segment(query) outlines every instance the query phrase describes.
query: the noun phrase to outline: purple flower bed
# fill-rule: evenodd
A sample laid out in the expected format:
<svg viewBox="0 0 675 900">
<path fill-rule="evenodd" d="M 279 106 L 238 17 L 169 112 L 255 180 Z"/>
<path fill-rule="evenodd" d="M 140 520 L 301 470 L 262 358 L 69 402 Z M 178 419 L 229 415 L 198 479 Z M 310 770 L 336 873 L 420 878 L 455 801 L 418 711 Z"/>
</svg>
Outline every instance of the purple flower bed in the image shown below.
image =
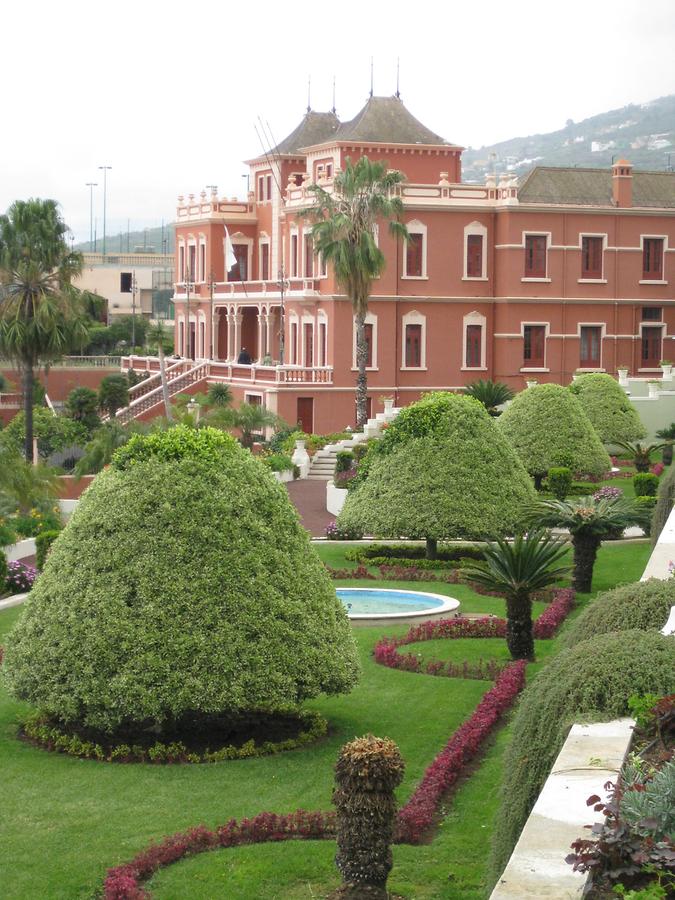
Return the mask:
<svg viewBox="0 0 675 900">
<path fill-rule="evenodd" d="M 8 564 L 8 571 L 5 586 L 5 590 L 12 594 L 16 594 L 29 592 L 32 588 L 37 576 L 37 571 L 34 567 L 26 565 L 18 561 L 13 561 Z"/>
</svg>

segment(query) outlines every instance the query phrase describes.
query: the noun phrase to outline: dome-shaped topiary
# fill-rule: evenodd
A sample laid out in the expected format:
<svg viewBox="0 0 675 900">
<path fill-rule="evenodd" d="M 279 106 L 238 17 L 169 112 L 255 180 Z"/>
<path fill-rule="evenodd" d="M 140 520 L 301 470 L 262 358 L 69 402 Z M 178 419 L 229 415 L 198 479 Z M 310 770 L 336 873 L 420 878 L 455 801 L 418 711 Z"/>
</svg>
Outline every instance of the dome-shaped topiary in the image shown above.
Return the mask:
<svg viewBox="0 0 675 900">
<path fill-rule="evenodd" d="M 568 388 L 577 398 L 603 443 L 610 444 L 620 441 L 634 441 L 646 436 L 646 431 L 635 407 L 617 381 L 606 373 L 590 373 L 579 376 Z"/>
<path fill-rule="evenodd" d="M 162 434 L 139 438 L 119 452 L 114 468 L 100 474 L 85 494 L 48 559 L 44 570 L 8 642 L 5 668 L 11 692 L 60 721 L 111 732 L 140 723 L 163 726 L 186 716 L 280 709 L 321 693 L 347 692 L 358 680 L 358 660 L 347 616 L 284 491 L 266 468 L 228 436 L 210 429 L 197 431 L 178 427 Z"/>
<path fill-rule="evenodd" d="M 340 527 L 357 527 L 367 533 L 385 537 L 405 537 L 437 540 L 459 538 L 478 539 L 500 537 L 512 533 L 521 520 L 523 507 L 535 499 L 531 482 L 515 453 L 497 429 L 483 406 L 474 399 L 452 394 L 437 394 L 425 399 L 403 411 L 368 455 L 370 464 L 367 477 L 348 497 L 338 520 Z"/>
<path fill-rule="evenodd" d="M 611 461 L 598 436 L 576 397 L 566 388 L 556 384 L 544 384 L 531 387 L 519 393 L 496 422 L 498 428 L 516 450 L 527 470 L 539 481 L 551 467 L 565 466 L 573 471 L 593 475 L 601 475 L 611 469 Z"/>
<path fill-rule="evenodd" d="M 628 701 L 632 695 L 651 693 L 661 696 L 670 692 L 675 681 L 675 657 L 672 638 L 653 633 L 632 630 L 605 634 L 580 643 L 556 656 L 530 683 L 523 694 L 512 727 L 512 740 L 505 753 L 500 807 L 494 828 L 491 867 L 492 882 L 496 881 L 506 865 L 520 832 L 561 748 L 570 726 L 575 722 L 604 721 L 629 714 Z"/>
<path fill-rule="evenodd" d="M 604 633 L 627 630 L 660 631 L 666 623 L 672 606 L 675 605 L 675 579 L 652 579 L 646 581 L 623 585 L 601 593 L 583 610 L 561 637 L 562 647 L 572 647 L 580 642 Z"/>
</svg>

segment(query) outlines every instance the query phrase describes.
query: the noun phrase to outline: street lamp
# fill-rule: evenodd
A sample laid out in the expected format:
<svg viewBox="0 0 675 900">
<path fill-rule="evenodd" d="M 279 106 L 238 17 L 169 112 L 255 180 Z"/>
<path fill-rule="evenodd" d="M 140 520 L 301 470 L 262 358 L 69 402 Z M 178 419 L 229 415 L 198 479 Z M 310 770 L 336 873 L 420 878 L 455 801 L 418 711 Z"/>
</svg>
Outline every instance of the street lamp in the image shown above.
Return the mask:
<svg viewBox="0 0 675 900">
<path fill-rule="evenodd" d="M 214 291 L 216 283 L 216 278 L 215 273 L 211 270 L 209 274 L 209 278 L 208 285 L 210 297 L 210 359 L 215 360 L 214 331 Z"/>
<path fill-rule="evenodd" d="M 104 258 L 106 254 L 106 212 L 107 190 L 107 171 L 111 170 L 112 166 L 99 166 L 98 168 L 103 171 L 103 178 L 104 180 L 103 185 L 104 189 L 103 196 L 103 246 L 102 251 Z"/>
<path fill-rule="evenodd" d="M 289 282 L 285 277 L 284 268 L 282 263 L 278 277 L 278 284 L 280 292 L 280 320 L 279 343 L 279 357 L 280 365 L 284 366 L 285 338 L 285 291 L 289 286 Z"/>
<path fill-rule="evenodd" d="M 200 413 L 201 409 L 200 404 L 193 399 L 191 399 L 186 406 L 188 412 L 193 418 L 195 425 L 197 425 L 199 421 Z"/>
<path fill-rule="evenodd" d="M 86 185 L 90 190 L 90 252 L 95 252 L 93 237 L 93 188 L 99 185 L 96 183 L 86 183 Z"/>
<path fill-rule="evenodd" d="M 135 350 L 136 344 L 136 304 L 137 282 L 135 270 L 132 273 L 131 285 L 132 299 L 132 346 Z"/>
<path fill-rule="evenodd" d="M 186 307 L 186 320 L 185 343 L 186 357 L 192 360 L 191 345 L 190 314 L 190 292 L 194 287 L 194 281 L 192 281 L 192 274 L 188 265 L 185 272 Z"/>
</svg>

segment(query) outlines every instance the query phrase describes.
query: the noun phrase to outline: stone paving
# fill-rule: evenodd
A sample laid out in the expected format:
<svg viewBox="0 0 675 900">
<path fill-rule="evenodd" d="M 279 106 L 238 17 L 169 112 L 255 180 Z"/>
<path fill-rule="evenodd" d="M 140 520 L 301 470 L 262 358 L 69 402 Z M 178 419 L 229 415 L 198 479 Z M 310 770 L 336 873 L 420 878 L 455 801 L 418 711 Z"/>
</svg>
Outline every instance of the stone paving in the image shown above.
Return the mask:
<svg viewBox="0 0 675 900">
<path fill-rule="evenodd" d="M 326 510 L 326 480 L 312 480 L 304 479 L 286 483 L 289 496 L 299 512 L 302 524 L 310 533 L 314 537 L 324 537 L 326 527 L 335 517 Z"/>
</svg>

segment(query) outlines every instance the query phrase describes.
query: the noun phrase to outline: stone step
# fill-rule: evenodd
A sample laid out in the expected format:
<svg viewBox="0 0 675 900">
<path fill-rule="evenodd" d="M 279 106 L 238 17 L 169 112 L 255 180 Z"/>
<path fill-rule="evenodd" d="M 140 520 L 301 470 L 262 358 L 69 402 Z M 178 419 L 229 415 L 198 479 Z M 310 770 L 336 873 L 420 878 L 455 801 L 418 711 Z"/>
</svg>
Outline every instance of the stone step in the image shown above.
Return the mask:
<svg viewBox="0 0 675 900">
<path fill-rule="evenodd" d="M 332 480 L 333 474 L 322 474 L 310 471 L 307 477 L 307 480 L 315 480 L 328 481 Z"/>
</svg>

